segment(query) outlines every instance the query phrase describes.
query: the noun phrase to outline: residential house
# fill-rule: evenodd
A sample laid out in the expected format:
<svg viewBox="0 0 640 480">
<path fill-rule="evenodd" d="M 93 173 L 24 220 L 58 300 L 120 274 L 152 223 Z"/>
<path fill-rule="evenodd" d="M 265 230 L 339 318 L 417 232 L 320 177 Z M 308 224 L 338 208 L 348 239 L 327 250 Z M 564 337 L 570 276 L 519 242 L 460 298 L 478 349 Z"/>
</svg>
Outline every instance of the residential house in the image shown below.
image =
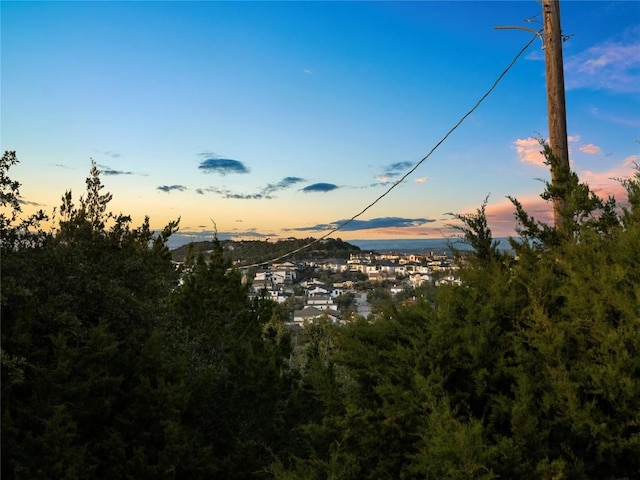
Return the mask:
<svg viewBox="0 0 640 480">
<path fill-rule="evenodd" d="M 321 310 L 337 310 L 338 308 L 333 299 L 330 295 L 324 294 L 317 294 L 308 298 L 305 305 L 317 308 Z"/>
<path fill-rule="evenodd" d="M 300 310 L 294 311 L 293 318 L 293 323 L 297 325 L 303 325 L 307 323 L 311 323 L 322 318 L 326 318 L 333 323 L 338 323 L 340 320 L 340 316 L 338 311 L 322 310 L 311 306 L 307 306 Z"/>
</svg>

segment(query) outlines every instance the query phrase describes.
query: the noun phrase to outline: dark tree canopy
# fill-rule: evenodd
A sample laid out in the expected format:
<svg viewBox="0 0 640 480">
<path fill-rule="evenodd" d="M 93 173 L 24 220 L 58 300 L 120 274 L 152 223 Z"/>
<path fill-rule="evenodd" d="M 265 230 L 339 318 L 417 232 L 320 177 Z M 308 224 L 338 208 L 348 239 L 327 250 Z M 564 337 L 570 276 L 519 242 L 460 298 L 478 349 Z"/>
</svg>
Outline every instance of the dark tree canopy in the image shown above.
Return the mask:
<svg viewBox="0 0 640 480">
<path fill-rule="evenodd" d="M 511 240 L 513 254 L 498 251 L 487 223 L 484 204 L 472 215 L 456 215 L 461 233 L 475 251 L 464 257 L 460 286 L 440 286 L 406 304 L 372 293 L 381 312 L 373 322 L 361 318 L 343 327 L 321 321 L 292 336 L 285 326 L 289 313 L 266 298 L 250 299 L 241 276 L 217 239 L 208 245 L 210 256 L 192 254 L 182 274 L 175 269 L 166 241 L 179 225 L 173 221 L 160 232 L 152 232 L 148 218 L 135 228 L 127 215 L 111 213 L 98 168 L 92 164 L 85 194 L 75 203 L 71 192 L 64 193 L 58 213 L 22 215 L 18 183 L 8 176 L 17 161 L 16 152 L 5 152 L 0 163 L 1 253 L 2 478 L 12 479 L 244 479 L 253 478 L 300 479 L 634 479 L 640 471 L 640 172 L 623 182 L 628 200 L 599 199 L 569 171 L 562 192 L 572 210 L 564 212 L 571 221 L 563 233 L 537 221 L 513 198 L 520 237 Z M 557 193 L 547 187 L 543 197 L 552 200 Z M 53 227 L 41 227 L 48 218 Z"/>
<path fill-rule="evenodd" d="M 268 302 L 250 302 L 239 275 L 221 255 L 220 247 L 207 263 L 200 257 L 180 282 L 166 243 L 179 224 L 173 221 L 159 233 L 152 232 L 148 219 L 134 229 L 128 216 L 109 213 L 110 193 L 104 193 L 99 171 L 93 163 L 85 193 L 75 205 L 71 192 L 64 193 L 56 225 L 49 231 L 39 227 L 44 213 L 21 220 L 18 183 L 8 177 L 9 168 L 18 161 L 13 151 L 5 154 L 0 165 L 2 190 L 2 476 L 7 479 L 148 478 L 247 478 L 270 463 L 272 451 L 285 447 L 288 422 L 283 401 L 292 387 L 287 362 L 290 342 L 282 328 L 283 314 Z"/>
<path fill-rule="evenodd" d="M 503 478 L 518 479 L 632 479 L 640 472 L 640 186 L 640 170 L 623 182 L 629 199 L 625 202 L 599 199 L 571 173 L 564 189 L 573 211 L 563 213 L 571 219 L 569 234 L 559 235 L 553 228 L 536 221 L 514 200 L 521 238 L 512 240 L 515 256 L 497 252 L 487 225 L 484 205 L 473 215 L 454 215 L 461 223 L 459 229 L 476 253 L 465 257 L 461 286 L 440 286 L 433 298 L 406 307 L 389 303 L 386 312 L 374 323 L 363 321 L 340 328 L 331 334 L 331 349 L 325 349 L 322 362 L 313 362 L 307 376 L 323 416 L 304 425 L 306 453 L 278 461 L 271 469 L 277 479 L 313 478 L 370 479 L 388 478 L 479 479 Z M 555 192 L 546 191 L 544 197 L 551 200 Z"/>
</svg>

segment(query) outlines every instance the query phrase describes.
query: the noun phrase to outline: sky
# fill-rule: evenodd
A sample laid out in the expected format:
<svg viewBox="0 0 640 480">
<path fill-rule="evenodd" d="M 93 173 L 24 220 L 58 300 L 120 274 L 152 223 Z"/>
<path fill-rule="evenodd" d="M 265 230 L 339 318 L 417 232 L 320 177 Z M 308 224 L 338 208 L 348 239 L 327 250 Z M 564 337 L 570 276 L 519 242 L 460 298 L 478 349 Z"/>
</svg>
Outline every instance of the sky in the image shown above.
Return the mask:
<svg viewBox="0 0 640 480">
<path fill-rule="evenodd" d="M 514 209 L 507 196 L 516 197 L 538 220 L 551 221 L 550 206 L 539 198 L 549 174 L 538 151 L 548 132 L 544 58 L 541 41 L 536 38 L 484 100 L 425 160 L 426 156 L 489 89 L 534 35 L 520 29 L 498 30 L 496 25 L 542 29 L 539 1 L 328 2 L 1 2 L 1 148 L 16 151 L 20 162 L 9 175 L 20 182 L 24 212 L 57 207 L 64 192 L 70 189 L 77 201 L 94 160 L 106 189 L 113 194 L 110 210 L 131 215 L 138 225 L 146 215 L 156 230 L 179 217 L 181 230 L 173 242 L 210 240 L 214 230 L 220 238 L 263 239 L 320 237 L 357 215 L 331 236 L 345 240 L 366 239 L 439 238 L 451 235 L 452 213 L 472 213 L 488 198 L 487 215 L 495 237 L 514 235 Z M 568 134 L 571 168 L 600 195 L 625 199 L 618 179 L 628 177 L 640 159 L 640 1 L 562 1 L 561 11 Z"/>
</svg>

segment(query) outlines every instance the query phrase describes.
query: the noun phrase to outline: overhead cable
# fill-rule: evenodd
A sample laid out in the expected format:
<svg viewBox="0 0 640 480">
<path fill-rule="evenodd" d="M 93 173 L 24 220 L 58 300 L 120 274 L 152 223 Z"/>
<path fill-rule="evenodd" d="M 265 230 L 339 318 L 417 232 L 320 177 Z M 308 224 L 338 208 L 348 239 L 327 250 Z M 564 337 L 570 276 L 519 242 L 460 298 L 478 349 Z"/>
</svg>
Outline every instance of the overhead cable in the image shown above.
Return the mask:
<svg viewBox="0 0 640 480">
<path fill-rule="evenodd" d="M 482 103 L 495 89 L 499 83 L 509 71 L 517 61 L 538 37 L 537 32 L 530 40 L 517 54 L 509 64 L 496 79 L 490 87 L 474 105 L 471 109 L 464 114 L 460 119 L 431 149 L 427 154 L 423 157 L 409 170 L 399 179 L 395 182 L 383 193 L 359 212 L 350 218 L 316 239 L 298 248 L 272 259 L 262 262 L 243 266 L 244 268 L 251 267 L 256 267 L 278 261 L 301 251 L 325 239 L 346 226 L 362 215 L 390 193 L 394 188 L 400 184 L 434 153 L 435 151 Z"/>
</svg>

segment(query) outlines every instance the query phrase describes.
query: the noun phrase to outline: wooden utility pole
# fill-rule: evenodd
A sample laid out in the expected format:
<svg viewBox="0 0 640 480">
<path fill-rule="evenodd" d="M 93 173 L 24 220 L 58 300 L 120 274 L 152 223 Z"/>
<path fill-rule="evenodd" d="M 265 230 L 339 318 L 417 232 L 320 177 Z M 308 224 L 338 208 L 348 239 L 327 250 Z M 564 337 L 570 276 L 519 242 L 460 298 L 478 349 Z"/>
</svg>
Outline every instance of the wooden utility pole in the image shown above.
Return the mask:
<svg viewBox="0 0 640 480">
<path fill-rule="evenodd" d="M 561 29 L 559 0 L 542 0 L 543 14 L 543 29 L 545 52 L 549 138 L 549 146 L 555 159 L 551 164 L 551 185 L 559 188 L 559 192 L 565 191 L 559 183 L 566 181 L 569 170 L 569 163 L 566 116 L 562 45 L 563 40 Z M 561 231 L 565 231 L 567 226 L 565 218 L 562 214 L 567 209 L 567 199 L 561 195 L 553 199 L 554 219 L 554 226 Z"/>
</svg>

